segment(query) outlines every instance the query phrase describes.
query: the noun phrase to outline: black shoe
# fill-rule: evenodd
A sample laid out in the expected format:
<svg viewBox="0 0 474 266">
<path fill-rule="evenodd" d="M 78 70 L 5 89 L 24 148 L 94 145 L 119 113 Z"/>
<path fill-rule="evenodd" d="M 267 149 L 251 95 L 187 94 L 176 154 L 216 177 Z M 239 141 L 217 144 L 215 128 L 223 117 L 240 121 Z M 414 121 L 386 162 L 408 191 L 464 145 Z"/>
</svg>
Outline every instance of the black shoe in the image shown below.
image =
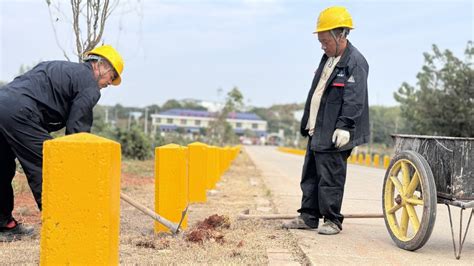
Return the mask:
<svg viewBox="0 0 474 266">
<path fill-rule="evenodd" d="M 4 227 L 0 227 L 0 242 L 10 242 L 18 240 L 20 240 L 25 237 L 30 237 L 34 235 L 34 228 L 31 226 L 27 226 L 17 222 L 16 220 L 12 220 L 15 222 L 15 226 L 11 228 Z"/>
</svg>

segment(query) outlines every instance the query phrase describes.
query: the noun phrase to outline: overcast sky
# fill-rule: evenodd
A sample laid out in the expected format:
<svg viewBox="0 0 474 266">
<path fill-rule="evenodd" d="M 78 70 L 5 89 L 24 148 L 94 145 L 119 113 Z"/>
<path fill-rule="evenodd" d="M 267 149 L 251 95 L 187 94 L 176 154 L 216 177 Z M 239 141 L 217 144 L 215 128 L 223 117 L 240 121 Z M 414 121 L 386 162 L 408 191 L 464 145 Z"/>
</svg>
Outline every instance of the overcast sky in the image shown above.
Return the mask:
<svg viewBox="0 0 474 266">
<path fill-rule="evenodd" d="M 364 54 L 370 65 L 369 82 L 369 104 L 374 105 L 396 105 L 392 95 L 404 81 L 416 85 L 416 75 L 420 70 L 423 63 L 423 52 L 431 51 L 432 45 L 453 51 L 456 56 L 464 59 L 464 50 L 468 41 L 474 38 L 474 9 L 472 0 L 329 1 L 267 0 L 181 0 L 167 1 L 155 0 L 129 1 L 121 0 L 123 5 L 116 9 L 108 21 L 104 41 L 116 47 L 126 60 L 121 86 L 104 89 L 99 104 L 113 105 L 117 103 L 127 106 L 143 106 L 163 103 L 169 99 L 195 98 L 205 100 L 222 100 L 233 86 L 238 86 L 244 95 L 246 104 L 265 107 L 275 104 L 304 102 L 314 74 L 323 53 L 316 37 L 312 34 L 319 12 L 328 6 L 345 5 L 353 17 L 355 27 L 348 39 Z M 59 1 L 66 17 L 54 12 L 52 23 L 45 0 L 0 0 L 0 80 L 11 81 L 18 72 L 21 65 L 32 65 L 44 60 L 65 60 L 63 54 L 57 43 L 64 47 L 74 61 L 74 40 L 69 19 L 69 0 Z M 57 30 L 58 42 L 56 42 L 52 24 Z M 220 87 L 224 93 L 217 93 Z"/>
</svg>

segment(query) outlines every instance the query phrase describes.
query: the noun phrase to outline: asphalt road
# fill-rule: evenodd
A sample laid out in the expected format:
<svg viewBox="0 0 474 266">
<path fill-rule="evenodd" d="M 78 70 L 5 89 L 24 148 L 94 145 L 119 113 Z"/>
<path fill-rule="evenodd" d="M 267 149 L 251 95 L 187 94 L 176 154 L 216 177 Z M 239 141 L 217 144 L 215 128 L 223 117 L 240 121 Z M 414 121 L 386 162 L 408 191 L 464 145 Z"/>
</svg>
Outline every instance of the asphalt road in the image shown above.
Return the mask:
<svg viewBox="0 0 474 266">
<path fill-rule="evenodd" d="M 312 230 L 292 230 L 298 241 L 299 246 L 313 264 L 331 264 L 400 265 L 414 264 L 431 265 L 474 265 L 474 221 L 471 221 L 471 226 L 463 248 L 461 260 L 455 260 L 448 213 L 446 206 L 437 204 L 437 216 L 432 235 L 424 247 L 414 252 L 406 251 L 397 247 L 391 238 L 386 228 L 384 219 L 345 219 L 342 233 L 332 236 L 323 236 Z M 303 160 L 303 156 L 284 153 L 271 146 L 245 146 L 246 150 L 265 178 L 266 185 L 270 189 L 275 203 L 280 214 L 295 214 L 300 205 L 301 195 L 299 185 Z M 385 170 L 349 164 L 342 211 L 343 214 L 364 213 L 382 213 L 382 187 Z M 459 228 L 459 207 L 452 208 L 455 234 L 457 237 Z M 464 211 L 464 228 L 467 222 L 467 212 Z"/>
</svg>

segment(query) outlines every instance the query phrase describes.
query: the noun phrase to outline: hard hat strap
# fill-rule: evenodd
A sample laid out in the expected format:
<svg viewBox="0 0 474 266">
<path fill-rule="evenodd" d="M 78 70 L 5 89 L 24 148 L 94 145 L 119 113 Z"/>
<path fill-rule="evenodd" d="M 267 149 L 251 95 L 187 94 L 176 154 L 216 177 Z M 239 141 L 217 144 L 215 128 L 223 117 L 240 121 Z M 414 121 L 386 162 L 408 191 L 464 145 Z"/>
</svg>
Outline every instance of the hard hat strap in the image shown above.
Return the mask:
<svg viewBox="0 0 474 266">
<path fill-rule="evenodd" d="M 339 48 L 338 38 L 336 36 L 334 32 L 334 30 L 330 30 L 331 35 L 335 41 L 336 45 L 336 49 L 334 57 L 337 57 Z"/>
</svg>

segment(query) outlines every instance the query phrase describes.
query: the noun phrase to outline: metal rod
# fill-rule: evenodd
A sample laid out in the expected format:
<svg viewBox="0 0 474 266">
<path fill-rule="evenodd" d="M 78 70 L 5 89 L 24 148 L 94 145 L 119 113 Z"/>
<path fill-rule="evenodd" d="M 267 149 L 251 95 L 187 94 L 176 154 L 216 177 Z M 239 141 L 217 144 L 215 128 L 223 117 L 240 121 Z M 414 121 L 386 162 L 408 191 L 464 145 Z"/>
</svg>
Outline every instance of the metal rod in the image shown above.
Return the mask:
<svg viewBox="0 0 474 266">
<path fill-rule="evenodd" d="M 237 218 L 240 220 L 253 219 L 273 220 L 278 219 L 293 219 L 297 217 L 297 215 L 283 214 L 272 214 L 258 215 L 242 214 L 243 213 L 239 214 Z M 384 218 L 384 214 L 343 214 L 344 218 L 352 219 L 359 218 Z"/>
<path fill-rule="evenodd" d="M 174 234 L 178 233 L 179 229 L 180 226 L 174 223 L 159 215 L 153 211 L 141 204 L 137 202 L 128 196 L 121 192 L 120 195 L 121 199 L 133 206 L 148 216 L 152 218 L 166 227 Z"/>
<path fill-rule="evenodd" d="M 462 243 L 461 240 L 461 229 L 460 231 L 460 242 L 459 257 L 460 259 L 462 249 L 469 229 L 471 220 L 474 212 L 474 209 L 472 209 L 471 212 L 471 214 L 468 221 L 464 235 L 463 239 L 462 237 Z M 461 209 L 461 227 L 462 229 L 462 213 L 464 209 Z"/>
</svg>

